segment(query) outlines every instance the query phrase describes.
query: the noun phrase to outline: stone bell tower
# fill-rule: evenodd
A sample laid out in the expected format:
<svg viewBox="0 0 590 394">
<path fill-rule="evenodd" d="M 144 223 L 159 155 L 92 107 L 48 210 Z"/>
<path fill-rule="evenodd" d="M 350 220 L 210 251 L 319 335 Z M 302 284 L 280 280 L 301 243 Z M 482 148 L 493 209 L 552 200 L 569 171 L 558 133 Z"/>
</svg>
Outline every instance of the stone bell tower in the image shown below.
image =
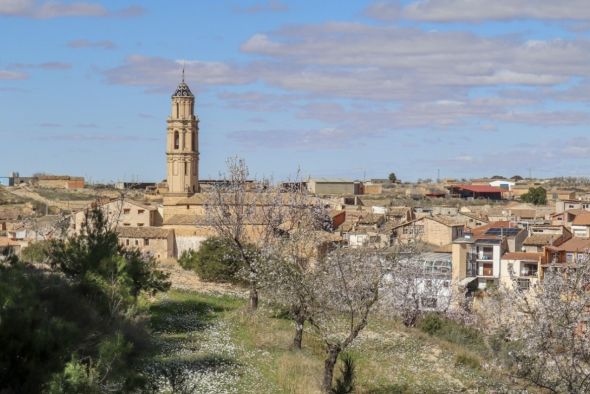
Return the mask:
<svg viewBox="0 0 590 394">
<path fill-rule="evenodd" d="M 194 114 L 194 108 L 195 98 L 184 80 L 184 70 L 183 68 L 182 80 L 172 96 L 172 103 L 171 114 L 167 120 L 167 147 L 166 151 L 167 163 L 167 177 L 168 193 L 172 195 L 187 196 L 199 192 L 198 173 L 198 162 L 199 158 L 198 147 L 198 127 L 199 119 Z"/>
</svg>

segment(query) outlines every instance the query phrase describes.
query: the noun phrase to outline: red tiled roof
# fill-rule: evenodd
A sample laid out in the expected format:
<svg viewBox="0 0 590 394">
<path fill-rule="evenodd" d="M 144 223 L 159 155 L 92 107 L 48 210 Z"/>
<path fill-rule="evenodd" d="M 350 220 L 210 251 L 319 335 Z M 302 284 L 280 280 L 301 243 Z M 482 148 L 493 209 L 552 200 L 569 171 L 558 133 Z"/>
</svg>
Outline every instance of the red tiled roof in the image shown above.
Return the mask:
<svg viewBox="0 0 590 394">
<path fill-rule="evenodd" d="M 548 247 L 554 251 L 577 252 L 583 252 L 590 249 L 590 239 L 586 238 L 572 238 L 557 247 Z"/>
<path fill-rule="evenodd" d="M 501 193 L 507 191 L 507 190 L 500 188 L 491 186 L 481 185 L 453 185 L 452 188 L 469 191 L 471 192 L 478 193 Z"/>
<path fill-rule="evenodd" d="M 590 225 L 590 212 L 586 213 L 581 213 L 576 215 L 572 223 L 573 225 L 577 225 L 586 226 Z"/>
</svg>

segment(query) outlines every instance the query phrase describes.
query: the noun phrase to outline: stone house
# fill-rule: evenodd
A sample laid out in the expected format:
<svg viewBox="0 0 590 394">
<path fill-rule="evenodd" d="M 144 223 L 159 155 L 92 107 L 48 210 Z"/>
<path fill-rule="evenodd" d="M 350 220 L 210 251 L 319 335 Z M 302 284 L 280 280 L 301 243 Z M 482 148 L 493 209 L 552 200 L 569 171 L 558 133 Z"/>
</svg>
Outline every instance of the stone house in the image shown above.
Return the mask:
<svg viewBox="0 0 590 394">
<path fill-rule="evenodd" d="M 144 227 L 161 226 L 162 222 L 162 217 L 157 206 L 151 204 L 139 202 L 127 199 L 123 200 L 118 199 L 99 204 L 100 208 L 108 219 L 110 224 L 115 227 Z M 77 233 L 79 232 L 86 217 L 87 209 L 73 213 L 73 219 L 71 225 L 71 230 Z"/>
<path fill-rule="evenodd" d="M 407 242 L 417 240 L 436 246 L 441 246 L 449 244 L 455 239 L 463 236 L 464 224 L 451 217 L 441 216 L 427 216 L 400 224 L 392 227 L 392 237 L 395 241 L 404 243 Z"/>
<path fill-rule="evenodd" d="M 174 230 L 155 227 L 117 227 L 117 231 L 119 236 L 119 243 L 127 248 L 137 248 L 143 253 L 151 254 L 158 260 L 174 257 Z"/>
</svg>

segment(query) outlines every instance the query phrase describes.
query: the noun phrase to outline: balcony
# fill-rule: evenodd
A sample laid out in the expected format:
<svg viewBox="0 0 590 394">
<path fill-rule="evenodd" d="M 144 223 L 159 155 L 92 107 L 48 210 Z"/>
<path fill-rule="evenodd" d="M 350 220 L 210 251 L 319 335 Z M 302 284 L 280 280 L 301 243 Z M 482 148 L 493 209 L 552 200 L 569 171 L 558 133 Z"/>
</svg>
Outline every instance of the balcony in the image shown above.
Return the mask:
<svg viewBox="0 0 590 394">
<path fill-rule="evenodd" d="M 478 276 L 483 277 L 492 277 L 494 276 L 493 269 L 493 265 L 490 263 L 486 264 L 479 264 L 478 267 Z"/>
</svg>

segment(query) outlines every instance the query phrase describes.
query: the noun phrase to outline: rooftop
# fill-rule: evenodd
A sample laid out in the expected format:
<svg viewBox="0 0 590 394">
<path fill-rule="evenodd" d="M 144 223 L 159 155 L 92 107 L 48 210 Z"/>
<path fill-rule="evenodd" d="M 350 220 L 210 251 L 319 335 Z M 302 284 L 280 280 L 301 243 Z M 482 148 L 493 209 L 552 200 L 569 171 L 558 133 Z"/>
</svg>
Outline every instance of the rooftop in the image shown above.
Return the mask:
<svg viewBox="0 0 590 394">
<path fill-rule="evenodd" d="M 120 237 L 125 238 L 149 238 L 153 239 L 162 238 L 168 238 L 171 230 L 158 227 L 127 227 L 123 226 L 116 229 L 116 230 Z"/>
<path fill-rule="evenodd" d="M 543 255 L 542 253 L 537 253 L 517 252 L 509 252 L 502 255 L 501 259 L 504 260 L 522 260 L 539 261 L 542 259 Z"/>
<path fill-rule="evenodd" d="M 581 213 L 576 215 L 572 223 L 573 225 L 588 226 L 590 225 L 590 212 L 584 212 L 586 213 Z"/>
<path fill-rule="evenodd" d="M 172 97 L 194 97 L 187 84 L 183 80 L 177 87 Z"/>
</svg>

